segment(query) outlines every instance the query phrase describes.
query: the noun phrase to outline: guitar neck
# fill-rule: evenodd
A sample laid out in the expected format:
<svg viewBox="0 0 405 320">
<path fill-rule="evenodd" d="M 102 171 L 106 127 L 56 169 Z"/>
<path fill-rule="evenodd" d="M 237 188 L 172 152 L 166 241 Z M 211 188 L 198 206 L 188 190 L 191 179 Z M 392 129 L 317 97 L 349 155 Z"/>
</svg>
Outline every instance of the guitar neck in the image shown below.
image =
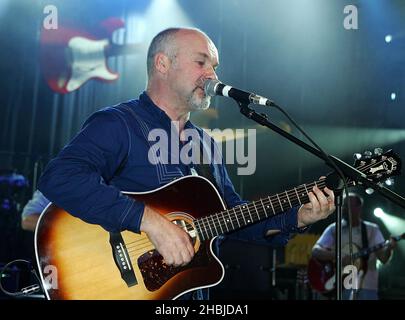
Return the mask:
<svg viewBox="0 0 405 320">
<path fill-rule="evenodd" d="M 322 190 L 325 186 L 325 177 L 319 180 L 308 184 L 303 184 L 290 190 L 270 196 L 214 214 L 206 216 L 202 218 L 194 220 L 194 224 L 201 240 L 207 240 L 219 235 L 239 229 L 275 215 L 279 214 L 289 209 L 309 202 L 308 194 L 314 186 L 318 186 Z M 360 170 L 367 178 L 377 182 L 387 178 L 387 176 L 399 174 L 401 163 L 399 158 L 390 150 L 387 152 L 378 156 L 357 161 L 356 169 Z M 349 186 L 356 184 L 348 179 L 346 184 Z"/>
<path fill-rule="evenodd" d="M 222 234 L 236 230 L 276 215 L 294 207 L 299 206 L 305 203 L 309 202 L 308 194 L 316 184 L 322 190 L 325 186 L 325 178 L 309 184 L 303 184 L 295 188 L 242 205 L 237 206 L 231 209 L 201 218 L 194 221 L 197 230 L 202 240 L 206 240 Z"/>
<path fill-rule="evenodd" d="M 388 240 L 374 246 L 368 248 L 362 249 L 353 255 L 353 259 L 357 259 L 363 257 L 379 250 L 386 247 L 390 244 Z M 398 241 L 402 239 L 402 236 L 397 236 L 393 237 L 396 241 Z"/>
</svg>

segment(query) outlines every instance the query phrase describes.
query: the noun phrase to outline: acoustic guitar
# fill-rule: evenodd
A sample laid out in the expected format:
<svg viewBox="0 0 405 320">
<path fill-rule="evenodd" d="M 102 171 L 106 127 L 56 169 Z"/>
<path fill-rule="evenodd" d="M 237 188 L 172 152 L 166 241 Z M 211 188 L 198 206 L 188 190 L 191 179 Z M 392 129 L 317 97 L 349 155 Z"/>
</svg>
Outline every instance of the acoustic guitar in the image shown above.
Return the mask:
<svg viewBox="0 0 405 320">
<path fill-rule="evenodd" d="M 175 299 L 187 292 L 200 288 L 213 287 L 224 278 L 224 267 L 214 253 L 213 242 L 217 236 L 242 228 L 281 213 L 291 208 L 309 202 L 308 194 L 315 185 L 322 189 L 325 187 L 325 178 L 308 184 L 303 184 L 286 191 L 257 200 L 247 204 L 227 209 L 218 192 L 208 180 L 199 176 L 185 176 L 155 190 L 147 192 L 124 192 L 127 196 L 143 202 L 170 220 L 188 233 L 193 241 L 195 256 L 187 266 L 175 267 L 165 264 L 162 257 L 153 246 L 145 233 L 138 234 L 127 231 L 116 233 L 109 233 L 100 226 L 84 222 L 52 203 L 44 210 L 38 222 L 35 234 L 35 248 L 38 267 L 46 297 L 52 299 Z M 400 166 L 400 159 L 390 150 L 384 154 L 358 162 L 355 167 L 364 173 L 370 180 L 378 181 L 398 173 Z M 348 181 L 350 186 L 354 182 Z"/>
</svg>

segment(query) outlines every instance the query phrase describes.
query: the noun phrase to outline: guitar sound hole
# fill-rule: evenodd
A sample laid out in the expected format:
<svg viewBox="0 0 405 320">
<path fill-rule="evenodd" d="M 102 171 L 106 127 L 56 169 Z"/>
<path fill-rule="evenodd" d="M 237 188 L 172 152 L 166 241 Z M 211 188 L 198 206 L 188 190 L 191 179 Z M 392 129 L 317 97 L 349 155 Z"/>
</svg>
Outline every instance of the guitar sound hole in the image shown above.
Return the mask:
<svg viewBox="0 0 405 320">
<path fill-rule="evenodd" d="M 174 219 L 172 222 L 189 234 L 189 235 L 192 240 L 193 247 L 195 245 L 197 238 L 197 233 L 193 225 L 189 222 L 185 220 L 181 219 Z"/>
</svg>

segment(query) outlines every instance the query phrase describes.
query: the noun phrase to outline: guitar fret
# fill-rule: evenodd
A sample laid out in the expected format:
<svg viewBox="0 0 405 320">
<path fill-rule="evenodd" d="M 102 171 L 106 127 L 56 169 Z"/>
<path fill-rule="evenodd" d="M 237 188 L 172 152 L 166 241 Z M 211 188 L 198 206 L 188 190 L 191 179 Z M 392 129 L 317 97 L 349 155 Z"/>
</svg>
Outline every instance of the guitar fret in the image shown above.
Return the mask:
<svg viewBox="0 0 405 320">
<path fill-rule="evenodd" d="M 307 188 L 306 185 L 307 184 L 303 184 L 304 187 L 306 191 L 306 195 L 307 194 L 309 193 Z M 303 195 L 304 197 L 304 194 Z"/>
<path fill-rule="evenodd" d="M 247 225 L 244 215 L 243 211 L 242 210 L 242 206 L 239 206 L 240 212 L 241 210 L 242 217 L 244 221 L 244 224 Z"/>
<path fill-rule="evenodd" d="M 231 223 L 233 231 L 234 229 L 235 231 L 235 227 L 234 227 L 232 219 L 230 214 L 230 210 L 226 211 L 228 212 L 229 219 Z"/>
<path fill-rule="evenodd" d="M 228 233 L 229 231 L 229 227 L 228 229 L 227 221 L 226 221 L 224 213 L 222 212 L 223 221 L 225 222 L 225 226 L 227 230 Z"/>
<path fill-rule="evenodd" d="M 208 236 L 212 238 L 213 236 L 214 238 L 214 234 L 211 226 L 209 220 L 209 216 L 206 217 L 202 218 L 205 219 L 206 219 L 207 224 L 206 225 L 207 230 L 209 230 L 211 234 L 211 236 Z"/>
<path fill-rule="evenodd" d="M 254 201 L 252 203 L 256 211 L 258 218 L 259 221 L 261 219 L 258 211 Z"/>
<path fill-rule="evenodd" d="M 235 208 L 237 207 L 234 207 L 233 209 L 235 217 L 236 217 L 236 220 L 240 229 L 241 226 L 239 221 L 239 217 L 238 219 Z"/>
<path fill-rule="evenodd" d="M 265 205 L 263 203 L 262 199 L 260 199 L 262 206 L 263 207 L 266 218 L 268 217 L 267 211 Z"/>
<path fill-rule="evenodd" d="M 281 202 L 278 194 L 276 194 L 278 200 L 280 204 L 281 209 L 282 209 L 283 212 L 284 210 L 284 209 Z"/>
<path fill-rule="evenodd" d="M 270 196 L 268 197 L 271 207 L 272 207 L 273 215 L 277 214 L 276 213 L 271 199 Z"/>
<path fill-rule="evenodd" d="M 204 216 L 201 220 L 201 221 L 203 224 L 207 234 L 207 239 L 211 238 L 210 237 L 210 235 L 208 231 L 212 231 L 209 229 L 209 225 L 206 224 L 204 220 L 204 219 L 208 219 L 205 217 Z M 212 232 L 211 233 L 212 235 Z"/>
<path fill-rule="evenodd" d="M 212 218 L 211 219 L 213 223 L 214 229 L 215 227 L 216 235 L 220 234 L 219 233 L 218 230 L 217 230 L 215 222 L 213 218 L 213 215 L 208 216 Z"/>
<path fill-rule="evenodd" d="M 250 218 L 250 221 L 248 218 L 248 223 L 253 222 L 254 222 L 253 218 L 249 209 L 249 206 L 248 205 L 244 205 L 243 208 L 245 209 L 246 208 L 249 214 Z"/>
<path fill-rule="evenodd" d="M 294 186 L 295 193 L 296 193 L 299 204 L 302 205 L 300 198 L 297 191 L 295 187 Z"/>
<path fill-rule="evenodd" d="M 197 230 L 197 235 L 202 235 L 198 238 L 200 238 L 200 241 L 204 241 L 205 239 L 203 238 L 205 238 L 202 230 L 201 229 L 200 225 L 199 224 L 199 220 L 195 220 L 193 221 L 195 229 Z"/>
<path fill-rule="evenodd" d="M 204 221 L 201 219 L 198 220 L 198 225 L 204 227 L 205 231 L 205 232 L 207 235 L 207 237 L 204 236 L 204 231 L 201 227 L 200 229 L 201 229 L 202 236 L 203 234 L 204 239 L 208 239 L 209 237 L 209 235 L 206 227 L 205 226 Z"/>
<path fill-rule="evenodd" d="M 290 208 L 292 208 L 292 205 L 288 195 L 287 191 L 285 191 L 287 197 L 288 203 L 289 201 Z"/>
<path fill-rule="evenodd" d="M 220 214 L 217 214 L 219 226 L 221 230 L 221 234 L 225 233 L 224 232 L 222 227 L 222 223 L 220 221 Z"/>
</svg>

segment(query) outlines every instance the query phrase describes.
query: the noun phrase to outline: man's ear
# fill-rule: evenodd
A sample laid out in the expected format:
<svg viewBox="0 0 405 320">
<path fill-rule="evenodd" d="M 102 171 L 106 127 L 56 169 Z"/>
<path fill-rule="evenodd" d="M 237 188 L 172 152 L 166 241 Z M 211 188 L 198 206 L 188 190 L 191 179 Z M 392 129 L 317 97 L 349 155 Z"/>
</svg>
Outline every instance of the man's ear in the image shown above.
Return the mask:
<svg viewBox="0 0 405 320">
<path fill-rule="evenodd" d="M 155 61 L 154 59 L 155 65 L 155 69 L 159 72 L 163 74 L 166 74 L 170 66 L 171 62 L 168 56 L 167 56 L 163 53 L 157 53 L 155 56 Z"/>
</svg>

